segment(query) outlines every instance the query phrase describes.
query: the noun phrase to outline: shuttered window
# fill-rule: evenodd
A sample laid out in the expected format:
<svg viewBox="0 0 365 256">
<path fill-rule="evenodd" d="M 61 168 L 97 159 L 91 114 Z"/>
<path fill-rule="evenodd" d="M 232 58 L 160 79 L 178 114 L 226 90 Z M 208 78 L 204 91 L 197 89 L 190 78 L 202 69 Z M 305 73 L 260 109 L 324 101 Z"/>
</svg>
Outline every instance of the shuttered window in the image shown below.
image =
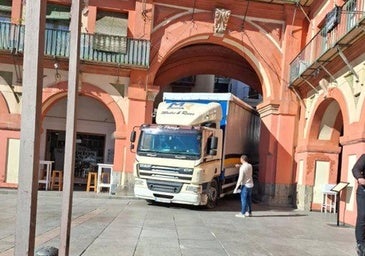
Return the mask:
<svg viewBox="0 0 365 256">
<path fill-rule="evenodd" d="M 67 30 L 69 29 L 70 19 L 70 7 L 68 6 L 52 4 L 48 4 L 47 6 L 46 17 L 46 27 L 52 29 L 56 29 Z"/>
<path fill-rule="evenodd" d="M 12 2 L 11 0 L 0 0 L 0 21 L 10 22 L 11 18 L 11 14 Z"/>
<path fill-rule="evenodd" d="M 101 51 L 121 53 L 126 53 L 127 39 L 127 34 L 128 18 L 126 14 L 107 12 L 100 11 L 102 12 L 98 12 L 95 29 L 94 42 L 94 49 Z"/>
</svg>

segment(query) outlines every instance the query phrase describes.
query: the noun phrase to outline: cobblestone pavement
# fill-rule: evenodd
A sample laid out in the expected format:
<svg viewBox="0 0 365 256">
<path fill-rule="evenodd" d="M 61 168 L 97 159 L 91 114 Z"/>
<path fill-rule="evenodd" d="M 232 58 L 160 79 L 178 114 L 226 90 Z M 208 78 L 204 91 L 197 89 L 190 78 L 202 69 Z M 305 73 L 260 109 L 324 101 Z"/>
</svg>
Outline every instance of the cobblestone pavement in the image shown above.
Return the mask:
<svg viewBox="0 0 365 256">
<path fill-rule="evenodd" d="M 236 255 L 264 256 L 268 255 L 279 256 L 310 256 L 339 256 L 356 255 L 355 248 L 354 228 L 349 226 L 337 225 L 337 215 L 332 213 L 305 212 L 292 209 L 274 208 L 254 203 L 253 217 L 243 218 L 234 217 L 239 210 L 239 200 L 235 195 L 221 200 L 216 208 L 212 210 L 180 205 L 149 204 L 143 200 L 137 200 L 133 196 L 123 195 L 109 196 L 105 194 L 96 194 L 92 192 L 74 192 L 70 249 L 70 255 L 103 256 L 115 255 L 126 256 L 141 256 L 148 255 L 165 256 L 184 255 L 195 256 L 204 255 L 215 256 Z M 62 192 L 54 191 L 39 191 L 36 234 L 36 248 L 59 247 L 59 240 Z M 16 210 L 16 191 L 0 190 L 0 256 L 14 255 L 14 249 Z"/>
</svg>

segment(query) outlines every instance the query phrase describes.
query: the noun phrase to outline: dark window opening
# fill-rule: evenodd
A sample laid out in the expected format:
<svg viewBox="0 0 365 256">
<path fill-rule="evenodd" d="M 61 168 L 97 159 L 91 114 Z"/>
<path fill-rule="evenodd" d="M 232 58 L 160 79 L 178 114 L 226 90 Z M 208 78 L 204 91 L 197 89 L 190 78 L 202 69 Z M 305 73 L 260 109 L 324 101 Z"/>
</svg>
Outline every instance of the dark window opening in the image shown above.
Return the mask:
<svg viewBox="0 0 365 256">
<path fill-rule="evenodd" d="M 104 163 L 105 139 L 105 135 L 92 134 L 84 133 L 77 133 L 76 140 L 75 166 L 74 175 L 74 184 L 81 185 L 85 185 L 88 173 L 88 172 L 93 171 L 97 171 L 97 163 Z M 45 159 L 49 160 L 54 161 L 53 170 L 63 170 L 64 166 L 65 146 L 65 131 L 47 130 L 46 154 Z"/>
<path fill-rule="evenodd" d="M 47 6 L 46 17 L 46 28 L 50 29 L 65 30 L 69 30 L 70 20 L 70 9 L 72 9 L 68 6 L 52 4 L 48 4 Z"/>
</svg>

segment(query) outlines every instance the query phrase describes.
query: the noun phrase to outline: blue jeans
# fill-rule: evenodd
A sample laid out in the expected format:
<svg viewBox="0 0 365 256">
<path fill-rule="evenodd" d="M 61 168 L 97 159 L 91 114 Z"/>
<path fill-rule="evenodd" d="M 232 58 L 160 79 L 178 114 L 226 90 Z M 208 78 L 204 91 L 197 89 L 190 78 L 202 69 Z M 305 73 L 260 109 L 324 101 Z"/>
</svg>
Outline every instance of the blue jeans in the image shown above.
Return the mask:
<svg viewBox="0 0 365 256">
<path fill-rule="evenodd" d="M 240 193 L 241 201 L 241 213 L 244 214 L 247 212 L 251 214 L 252 212 L 252 188 L 247 188 L 246 186 L 242 186 L 241 189 L 241 195 Z"/>
<path fill-rule="evenodd" d="M 365 191 L 364 187 L 363 187 L 359 185 L 356 192 L 357 210 L 357 217 L 355 229 L 355 234 L 357 243 L 362 245 L 365 246 Z"/>
</svg>

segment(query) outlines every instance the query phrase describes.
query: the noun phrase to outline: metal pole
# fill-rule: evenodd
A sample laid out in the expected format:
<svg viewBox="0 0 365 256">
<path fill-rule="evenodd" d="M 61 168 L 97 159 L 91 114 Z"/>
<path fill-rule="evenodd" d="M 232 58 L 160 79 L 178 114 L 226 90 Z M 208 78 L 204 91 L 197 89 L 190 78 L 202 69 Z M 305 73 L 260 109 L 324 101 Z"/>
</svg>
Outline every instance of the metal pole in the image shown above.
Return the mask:
<svg viewBox="0 0 365 256">
<path fill-rule="evenodd" d="M 321 68 L 331 77 L 332 81 L 336 82 L 337 84 L 337 82 L 334 76 L 327 70 L 323 64 L 320 64 Z"/>
<path fill-rule="evenodd" d="M 316 93 L 319 93 L 319 91 L 306 79 L 302 77 L 305 82 L 314 90 L 315 90 Z"/>
<path fill-rule="evenodd" d="M 63 185 L 62 208 L 61 224 L 60 245 L 59 251 L 60 255 L 65 256 L 69 255 L 72 210 L 73 194 L 74 167 L 75 151 L 76 124 L 77 116 L 76 112 L 79 77 L 79 63 L 81 23 L 81 1 L 77 0 L 72 0 L 71 13 L 71 20 L 70 29 L 71 33 L 70 40 L 69 74 L 67 106 L 66 127 L 65 153 L 64 164 L 64 181 Z"/>
<path fill-rule="evenodd" d="M 337 46 L 337 49 L 340 56 L 345 63 L 352 73 L 356 78 L 356 82 L 358 82 L 360 80 L 358 75 L 348 60 L 339 46 Z"/>
<path fill-rule="evenodd" d="M 43 80 L 44 30 L 45 28 L 46 0 L 28 1 L 26 5 L 26 21 L 23 65 L 24 71 L 22 102 L 22 109 L 20 145 L 20 151 L 19 172 L 16 221 L 15 248 L 15 255 L 34 255 L 37 206 L 38 184 L 40 135 L 40 122 Z"/>
<path fill-rule="evenodd" d="M 340 190 L 337 195 L 336 198 L 335 207 L 337 215 L 337 226 L 339 226 L 340 219 L 340 215 L 339 211 L 340 207 L 339 209 L 340 200 L 340 196 L 341 190 Z"/>
</svg>

